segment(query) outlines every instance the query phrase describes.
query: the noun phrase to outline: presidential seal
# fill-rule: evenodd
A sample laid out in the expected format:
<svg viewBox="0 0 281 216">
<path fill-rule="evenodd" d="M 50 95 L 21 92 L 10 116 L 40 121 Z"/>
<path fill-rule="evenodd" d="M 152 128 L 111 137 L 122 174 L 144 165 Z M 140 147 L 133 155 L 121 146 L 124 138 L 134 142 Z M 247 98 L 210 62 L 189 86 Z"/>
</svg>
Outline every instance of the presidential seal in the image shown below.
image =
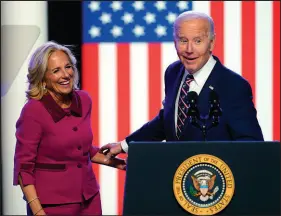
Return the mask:
<svg viewBox="0 0 281 216">
<path fill-rule="evenodd" d="M 226 163 L 220 159 L 214 156 L 206 154 L 199 154 L 186 159 L 178 168 L 174 176 L 173 185 L 173 189 L 176 199 L 183 209 L 194 215 L 213 215 L 223 210 L 230 202 L 234 192 L 235 184 L 233 175 L 230 169 Z"/>
</svg>

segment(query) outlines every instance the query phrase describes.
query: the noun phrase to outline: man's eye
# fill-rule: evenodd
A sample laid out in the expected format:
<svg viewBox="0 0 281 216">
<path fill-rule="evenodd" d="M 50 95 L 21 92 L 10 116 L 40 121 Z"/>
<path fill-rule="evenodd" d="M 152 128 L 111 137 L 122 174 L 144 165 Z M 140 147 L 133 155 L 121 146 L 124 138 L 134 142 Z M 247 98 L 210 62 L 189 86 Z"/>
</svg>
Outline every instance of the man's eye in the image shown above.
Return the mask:
<svg viewBox="0 0 281 216">
<path fill-rule="evenodd" d="M 197 44 L 200 44 L 202 42 L 199 38 L 198 40 L 195 40 L 196 45 Z"/>
<path fill-rule="evenodd" d="M 65 67 L 68 69 L 73 68 L 71 67 L 73 66 L 69 65 Z"/>
</svg>

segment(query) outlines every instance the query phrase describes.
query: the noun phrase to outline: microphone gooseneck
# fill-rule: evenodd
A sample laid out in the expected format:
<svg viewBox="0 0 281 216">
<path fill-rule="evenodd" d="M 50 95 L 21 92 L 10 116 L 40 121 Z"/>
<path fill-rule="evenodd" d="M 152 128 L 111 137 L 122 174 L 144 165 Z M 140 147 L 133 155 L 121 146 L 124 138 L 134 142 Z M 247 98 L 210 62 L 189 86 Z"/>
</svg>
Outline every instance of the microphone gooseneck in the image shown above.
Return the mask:
<svg viewBox="0 0 281 216">
<path fill-rule="evenodd" d="M 204 141 L 206 141 L 207 131 L 213 127 L 217 126 L 219 123 L 220 117 L 222 114 L 222 110 L 220 106 L 220 103 L 218 94 L 213 90 L 211 90 L 209 96 L 209 104 L 210 108 L 209 109 L 209 113 L 205 116 L 200 115 L 200 113 L 198 107 L 197 108 L 198 94 L 194 91 L 192 91 L 188 92 L 187 97 L 187 101 L 188 107 L 187 114 L 189 118 L 190 123 L 197 128 L 198 128 L 202 131 L 203 135 Z M 212 121 L 208 126 L 207 124 L 207 120 L 212 120 Z"/>
</svg>

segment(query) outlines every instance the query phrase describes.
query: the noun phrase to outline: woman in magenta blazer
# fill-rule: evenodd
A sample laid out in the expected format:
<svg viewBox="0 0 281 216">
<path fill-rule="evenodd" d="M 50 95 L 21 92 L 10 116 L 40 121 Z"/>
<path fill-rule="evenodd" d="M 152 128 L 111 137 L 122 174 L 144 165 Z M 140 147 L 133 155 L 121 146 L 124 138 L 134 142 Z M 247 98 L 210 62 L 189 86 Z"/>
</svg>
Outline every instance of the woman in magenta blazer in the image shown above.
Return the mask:
<svg viewBox="0 0 281 216">
<path fill-rule="evenodd" d="M 24 106 L 16 125 L 16 136 L 17 140 L 14 159 L 14 185 L 20 185 L 24 194 L 24 198 L 27 203 L 27 214 L 30 215 L 102 215 L 101 204 L 98 184 L 92 169 L 92 163 L 96 163 L 103 164 L 121 169 L 126 169 L 125 161 L 118 158 L 113 158 L 108 162 L 104 162 L 104 155 L 98 152 L 99 148 L 92 146 L 93 136 L 91 126 L 91 112 L 92 102 L 87 92 L 77 89 L 78 79 L 78 72 L 76 66 L 76 59 L 70 50 L 65 46 L 60 45 L 54 42 L 47 42 L 37 49 L 32 56 L 29 64 L 27 77 L 29 82 L 29 87 L 26 93 L 28 101 Z"/>
</svg>

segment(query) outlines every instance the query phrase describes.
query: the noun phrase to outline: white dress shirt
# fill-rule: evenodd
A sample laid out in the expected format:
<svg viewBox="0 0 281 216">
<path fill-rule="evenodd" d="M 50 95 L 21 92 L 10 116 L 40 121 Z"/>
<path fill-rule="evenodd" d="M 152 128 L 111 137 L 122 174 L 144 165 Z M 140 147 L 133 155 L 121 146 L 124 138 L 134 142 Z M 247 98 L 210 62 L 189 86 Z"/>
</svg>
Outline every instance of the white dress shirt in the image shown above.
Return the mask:
<svg viewBox="0 0 281 216">
<path fill-rule="evenodd" d="M 190 91 L 194 91 L 199 95 L 204 85 L 212 70 L 215 65 L 216 61 L 213 57 L 212 54 L 209 59 L 205 65 L 198 71 L 193 74 L 194 80 L 195 81 L 190 82 L 189 92 Z M 186 69 L 185 71 L 178 91 L 177 97 L 175 103 L 175 129 L 177 133 L 177 122 L 178 108 L 178 104 L 180 93 L 181 88 L 186 77 L 189 73 Z"/>
<path fill-rule="evenodd" d="M 209 59 L 205 65 L 198 71 L 193 74 L 194 79 L 195 80 L 191 82 L 190 85 L 189 91 L 195 91 L 199 95 L 206 81 L 210 74 L 216 63 L 216 61 L 213 57 L 212 54 Z M 177 123 L 178 105 L 179 98 L 180 92 L 182 86 L 186 76 L 189 74 L 187 70 L 185 70 L 182 80 L 180 85 L 175 103 L 175 130 L 177 130 L 177 126 L 176 128 Z M 121 140 L 121 145 L 122 149 L 126 152 L 128 152 L 128 145 L 125 139 L 122 142 Z"/>
</svg>

